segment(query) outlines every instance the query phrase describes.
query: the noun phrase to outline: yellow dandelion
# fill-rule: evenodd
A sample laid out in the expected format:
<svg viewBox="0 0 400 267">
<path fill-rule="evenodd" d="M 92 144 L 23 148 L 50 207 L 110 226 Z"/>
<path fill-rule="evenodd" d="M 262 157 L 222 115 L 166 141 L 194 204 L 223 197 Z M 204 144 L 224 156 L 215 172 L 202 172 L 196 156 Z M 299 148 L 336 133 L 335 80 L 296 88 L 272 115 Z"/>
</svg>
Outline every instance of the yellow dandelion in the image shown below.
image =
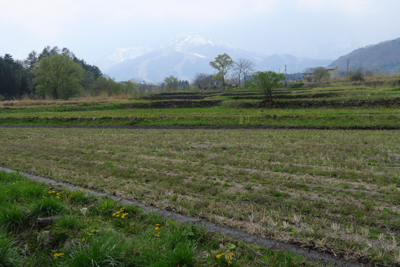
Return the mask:
<svg viewBox="0 0 400 267">
<path fill-rule="evenodd" d="M 84 238 L 82 238 L 82 242 L 85 242 L 86 239 Z"/>
<path fill-rule="evenodd" d="M 149 240 L 150 242 L 151 238 L 150 236 Z"/>
<path fill-rule="evenodd" d="M 215 256 L 219 259 L 221 256 L 219 253 L 218 255 Z"/>
<path fill-rule="evenodd" d="M 156 224 L 156 226 L 160 226 L 160 224 Z"/>
<path fill-rule="evenodd" d="M 111 230 L 111 228 L 108 228 L 108 230 Z"/>
<path fill-rule="evenodd" d="M 91 230 L 91 232 L 94 232 L 94 230 Z"/>
<path fill-rule="evenodd" d="M 159 227 L 156 227 L 155 230 L 159 230 Z"/>
<path fill-rule="evenodd" d="M 224 255 L 226 253 L 221 253 L 221 255 Z"/>
<path fill-rule="evenodd" d="M 55 193 L 55 191 L 52 191 L 52 193 Z"/>
<path fill-rule="evenodd" d="M 89 233 L 89 236 L 93 235 L 91 234 L 93 233 Z"/>
<path fill-rule="evenodd" d="M 90 190 L 87 190 L 88 193 L 90 193 Z"/>
<path fill-rule="evenodd" d="M 82 192 L 85 190 L 81 189 L 79 190 Z"/>
</svg>

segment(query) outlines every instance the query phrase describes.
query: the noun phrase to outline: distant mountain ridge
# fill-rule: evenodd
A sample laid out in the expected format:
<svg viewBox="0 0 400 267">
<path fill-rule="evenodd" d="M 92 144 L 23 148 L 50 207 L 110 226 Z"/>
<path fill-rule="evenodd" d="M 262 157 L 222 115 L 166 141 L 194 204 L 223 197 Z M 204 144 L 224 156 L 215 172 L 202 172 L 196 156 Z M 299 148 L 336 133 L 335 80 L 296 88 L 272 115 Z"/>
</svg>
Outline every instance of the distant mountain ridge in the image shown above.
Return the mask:
<svg viewBox="0 0 400 267">
<path fill-rule="evenodd" d="M 209 66 L 209 62 L 215 59 L 218 54 L 226 53 L 234 60 L 241 58 L 245 58 L 251 60 L 257 65 L 255 70 L 271 70 L 284 72 L 285 63 L 288 69 L 288 73 L 302 72 L 307 67 L 328 66 L 333 60 L 317 60 L 300 58 L 290 55 L 276 55 L 267 56 L 263 54 L 244 50 L 222 42 L 218 41 L 196 34 L 182 34 L 170 39 L 164 44 L 154 49 L 149 49 L 137 47 L 136 48 L 118 49 L 111 55 L 107 57 L 109 66 L 101 65 L 102 71 L 119 81 L 128 80 L 135 77 L 136 78 L 150 82 L 162 82 L 166 76 L 173 75 L 182 80 L 192 80 L 196 74 L 201 72 L 213 74 L 215 70 Z"/>
<path fill-rule="evenodd" d="M 347 60 L 349 60 L 349 70 L 354 70 L 359 68 L 370 69 L 379 69 L 388 71 L 392 70 L 396 70 L 400 69 L 400 38 L 396 39 L 382 42 L 374 45 L 370 45 L 356 50 L 346 55 L 340 57 L 329 65 L 334 66 L 338 66 L 340 71 L 347 71 Z"/>
</svg>

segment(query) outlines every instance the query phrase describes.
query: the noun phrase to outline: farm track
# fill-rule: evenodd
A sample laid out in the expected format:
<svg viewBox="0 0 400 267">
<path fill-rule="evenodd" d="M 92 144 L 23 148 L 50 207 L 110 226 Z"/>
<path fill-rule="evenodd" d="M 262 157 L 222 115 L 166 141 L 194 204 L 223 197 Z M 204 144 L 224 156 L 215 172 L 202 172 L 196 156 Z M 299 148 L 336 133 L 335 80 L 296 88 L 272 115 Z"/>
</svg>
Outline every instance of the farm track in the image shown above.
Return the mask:
<svg viewBox="0 0 400 267">
<path fill-rule="evenodd" d="M 143 211 L 148 213 L 153 212 L 161 215 L 162 217 L 181 222 L 199 225 L 205 228 L 209 232 L 216 234 L 222 234 L 249 243 L 253 243 L 269 249 L 280 250 L 288 250 L 294 253 L 302 256 L 311 261 L 319 262 L 321 264 L 337 266 L 365 266 L 363 264 L 347 261 L 341 258 L 336 257 L 330 254 L 324 254 L 312 249 L 300 247 L 295 244 L 289 244 L 265 238 L 247 233 L 243 231 L 237 230 L 210 222 L 202 219 L 183 215 L 151 206 L 146 205 L 127 199 L 115 195 L 111 195 L 93 190 L 91 190 L 91 194 L 98 196 L 109 197 L 122 203 L 142 208 Z M 23 172 L 19 172 L 22 174 L 29 178 L 29 179 L 48 184 L 56 185 L 73 190 L 79 190 L 81 187 L 69 183 L 61 182 L 47 178 L 42 177 Z M 0 167 L 0 170 L 10 173 L 16 171 L 11 169 Z"/>
<path fill-rule="evenodd" d="M 252 129 L 265 129 L 277 130 L 281 129 L 288 130 L 354 130 L 400 130 L 400 126 L 392 126 L 388 125 L 376 126 L 370 125 L 372 126 L 311 126 L 279 125 L 272 125 L 252 126 L 248 125 L 216 126 L 185 126 L 163 125 L 21 125 L 15 124 L 17 125 L 0 125 L 0 128 L 68 128 L 91 129 L 130 129 L 173 130 L 191 130 L 189 129 L 198 130 L 225 130 Z"/>
</svg>

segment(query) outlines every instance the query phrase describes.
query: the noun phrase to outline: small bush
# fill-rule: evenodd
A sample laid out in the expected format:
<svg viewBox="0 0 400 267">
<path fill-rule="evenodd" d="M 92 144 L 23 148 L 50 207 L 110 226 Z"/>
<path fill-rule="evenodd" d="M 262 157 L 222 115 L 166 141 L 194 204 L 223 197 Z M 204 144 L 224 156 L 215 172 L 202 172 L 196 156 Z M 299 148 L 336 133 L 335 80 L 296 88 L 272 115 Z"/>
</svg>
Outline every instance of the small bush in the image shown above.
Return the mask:
<svg viewBox="0 0 400 267">
<path fill-rule="evenodd" d="M 300 82 L 295 82 L 297 83 L 290 84 L 289 87 L 292 88 L 299 88 L 303 87 L 304 83 Z"/>
<path fill-rule="evenodd" d="M 5 99 L 6 98 L 2 95 L 0 95 L 0 101 L 4 101 Z"/>
<path fill-rule="evenodd" d="M 355 71 L 355 72 L 351 74 L 350 79 L 352 81 L 364 81 L 364 75 L 362 71 L 362 68 L 359 69 Z"/>
</svg>

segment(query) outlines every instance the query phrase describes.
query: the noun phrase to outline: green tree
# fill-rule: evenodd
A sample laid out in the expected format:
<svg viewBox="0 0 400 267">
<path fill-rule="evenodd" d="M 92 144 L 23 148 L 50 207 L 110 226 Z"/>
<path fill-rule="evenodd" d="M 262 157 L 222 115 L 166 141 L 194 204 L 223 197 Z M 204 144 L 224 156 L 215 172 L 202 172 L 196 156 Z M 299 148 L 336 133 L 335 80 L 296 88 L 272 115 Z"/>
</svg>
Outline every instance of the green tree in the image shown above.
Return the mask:
<svg viewBox="0 0 400 267">
<path fill-rule="evenodd" d="M 171 75 L 170 76 L 165 78 L 164 80 L 164 84 L 167 91 L 169 92 L 176 91 L 178 88 L 179 82 L 177 78 Z"/>
<path fill-rule="evenodd" d="M 251 82 L 251 89 L 257 91 L 261 91 L 261 92 L 264 96 L 264 105 L 266 102 L 273 103 L 272 92 L 272 90 L 280 85 L 281 81 L 285 80 L 285 75 L 283 74 L 279 74 L 272 71 L 259 71 L 255 73 L 253 78 Z"/>
<path fill-rule="evenodd" d="M 80 66 L 67 56 L 56 54 L 54 55 L 45 57 L 36 63 L 34 67 L 31 71 L 34 76 L 33 81 L 36 87 L 36 93 L 41 96 L 44 97 L 48 95 L 56 99 L 68 99 L 71 97 L 79 95 L 83 93 L 83 88 L 81 84 L 84 78 L 85 72 Z"/>
<path fill-rule="evenodd" d="M 232 67 L 234 63 L 230 56 L 225 53 L 221 55 L 218 55 L 215 59 L 215 61 L 212 61 L 209 63 L 211 67 L 212 67 L 217 70 L 218 70 L 218 72 L 214 77 L 214 79 L 217 79 L 222 81 L 223 88 L 225 89 L 225 77 L 228 72 Z"/>
<path fill-rule="evenodd" d="M 315 69 L 313 73 L 313 80 L 317 82 L 321 81 L 322 80 L 328 80 L 330 77 L 330 75 L 327 69 L 322 67 L 319 67 Z"/>
</svg>

